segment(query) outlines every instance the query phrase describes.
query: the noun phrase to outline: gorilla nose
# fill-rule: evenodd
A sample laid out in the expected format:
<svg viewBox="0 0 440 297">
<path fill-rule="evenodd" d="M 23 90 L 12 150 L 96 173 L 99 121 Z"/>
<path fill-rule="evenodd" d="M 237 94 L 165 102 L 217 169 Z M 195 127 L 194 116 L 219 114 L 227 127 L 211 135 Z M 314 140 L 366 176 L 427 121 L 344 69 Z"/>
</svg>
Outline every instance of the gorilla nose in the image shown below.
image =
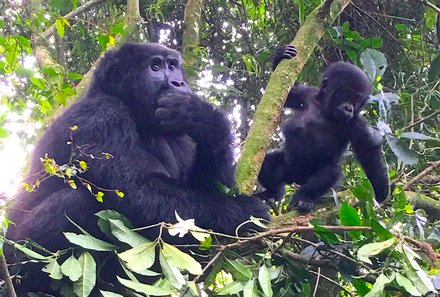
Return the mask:
<svg viewBox="0 0 440 297">
<path fill-rule="evenodd" d="M 183 87 L 185 84 L 185 82 L 172 81 L 169 83 L 176 87 Z"/>
<path fill-rule="evenodd" d="M 346 112 L 351 112 L 349 113 L 353 112 L 353 106 L 348 104 L 344 106 L 344 108 Z"/>
<path fill-rule="evenodd" d="M 191 88 L 189 86 L 186 82 L 182 81 L 170 80 L 168 83 L 169 89 L 173 91 L 185 94 L 191 94 L 192 92 Z"/>
</svg>

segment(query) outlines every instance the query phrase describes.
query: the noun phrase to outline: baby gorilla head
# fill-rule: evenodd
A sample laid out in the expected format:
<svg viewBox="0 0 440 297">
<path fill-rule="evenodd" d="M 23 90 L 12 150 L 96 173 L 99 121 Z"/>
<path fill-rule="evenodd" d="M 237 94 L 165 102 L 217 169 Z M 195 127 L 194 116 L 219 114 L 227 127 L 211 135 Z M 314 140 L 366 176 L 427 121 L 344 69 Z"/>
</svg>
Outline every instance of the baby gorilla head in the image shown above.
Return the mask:
<svg viewBox="0 0 440 297">
<path fill-rule="evenodd" d="M 322 103 L 322 109 L 323 113 L 329 120 L 337 122 L 348 122 L 359 114 L 366 102 L 371 91 L 371 84 L 369 79 L 363 71 L 356 66 L 345 62 L 337 62 L 328 67 L 323 76 L 318 96 L 318 100 Z"/>
</svg>

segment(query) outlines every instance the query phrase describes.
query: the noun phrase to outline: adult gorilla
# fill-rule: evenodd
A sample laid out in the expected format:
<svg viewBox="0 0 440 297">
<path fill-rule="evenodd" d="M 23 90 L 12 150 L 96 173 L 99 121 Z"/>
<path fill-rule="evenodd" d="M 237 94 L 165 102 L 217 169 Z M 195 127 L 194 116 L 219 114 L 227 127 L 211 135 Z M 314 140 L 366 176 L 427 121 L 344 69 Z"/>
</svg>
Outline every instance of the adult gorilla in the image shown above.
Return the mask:
<svg viewBox="0 0 440 297">
<path fill-rule="evenodd" d="M 175 222 L 175 211 L 184 219 L 194 218 L 198 226 L 229 234 L 234 233 L 237 226 L 251 216 L 269 219 L 267 209 L 260 200 L 252 197 L 229 197 L 216 190 L 218 182 L 231 187 L 234 177 L 231 127 L 228 120 L 222 112 L 193 94 L 181 65 L 180 53 L 157 44 L 128 43 L 106 54 L 96 70 L 94 78 L 85 97 L 73 105 L 52 123 L 36 147 L 33 155 L 29 177 L 35 183 L 44 170 L 40 157 L 52 158 L 59 164 L 67 164 L 73 159 L 86 161 L 89 168 L 81 177 L 101 188 L 118 189 L 125 193 L 124 199 L 108 192 L 101 203 L 77 180 L 78 189 L 72 189 L 60 177 L 52 176 L 42 182 L 36 191 L 19 195 L 13 209 L 9 211 L 9 218 L 17 225 L 11 225 L 7 236 L 14 240 L 30 238 L 52 251 L 68 246 L 63 232 L 75 228 L 66 216 L 93 233 L 97 234 L 95 213 L 105 208 L 113 209 L 123 214 L 137 227 L 151 225 L 162 221 Z M 112 154 L 112 159 L 99 158 L 103 153 Z"/>
</svg>

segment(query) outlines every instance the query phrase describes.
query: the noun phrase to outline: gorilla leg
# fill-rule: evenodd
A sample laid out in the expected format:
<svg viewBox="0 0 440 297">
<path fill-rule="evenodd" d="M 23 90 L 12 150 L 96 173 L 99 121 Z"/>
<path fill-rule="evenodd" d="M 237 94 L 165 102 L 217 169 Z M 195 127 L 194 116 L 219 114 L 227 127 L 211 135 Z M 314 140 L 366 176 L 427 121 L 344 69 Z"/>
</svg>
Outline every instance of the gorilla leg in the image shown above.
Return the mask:
<svg viewBox="0 0 440 297">
<path fill-rule="evenodd" d="M 328 192 L 330 188 L 336 184 L 342 174 L 339 163 L 330 163 L 319 170 L 311 176 L 307 180 L 296 192 L 293 197 L 290 203 L 289 208 L 296 207 L 300 213 L 306 213 L 310 212 L 314 204 L 314 202 L 327 192 Z"/>
<path fill-rule="evenodd" d="M 258 177 L 260 182 L 267 190 L 258 194 L 258 197 L 265 200 L 275 199 L 277 201 L 282 199 L 285 193 L 284 186 L 285 188 L 285 170 L 284 151 L 277 149 L 267 153 L 264 160 Z"/>
</svg>

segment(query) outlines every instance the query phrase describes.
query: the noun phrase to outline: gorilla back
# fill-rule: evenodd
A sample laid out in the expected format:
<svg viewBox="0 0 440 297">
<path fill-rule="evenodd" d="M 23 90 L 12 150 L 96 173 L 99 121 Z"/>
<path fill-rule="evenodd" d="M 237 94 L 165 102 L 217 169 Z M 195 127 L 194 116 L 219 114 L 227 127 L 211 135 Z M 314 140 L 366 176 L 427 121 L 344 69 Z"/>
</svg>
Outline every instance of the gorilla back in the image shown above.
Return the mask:
<svg viewBox="0 0 440 297">
<path fill-rule="evenodd" d="M 195 218 L 196 225 L 232 235 L 239 224 L 253 216 L 269 219 L 269 215 L 263 203 L 252 197 L 229 197 L 214 189 L 217 181 L 231 187 L 234 176 L 231 125 L 222 112 L 193 94 L 181 65 L 180 53 L 157 44 L 126 43 L 118 49 L 109 51 L 98 66 L 87 94 L 79 101 L 69 108 L 51 124 L 35 148 L 28 177 L 32 183 L 42 183 L 35 192 L 24 192 L 17 196 L 15 204 L 8 214 L 15 225 L 11 225 L 7 235 L 9 239 L 18 240 L 30 238 L 52 251 L 68 247 L 68 243 L 62 232 L 74 229 L 67 216 L 90 232 L 98 235 L 94 213 L 105 208 L 114 209 L 125 215 L 137 227 L 151 225 L 162 221 L 175 222 L 175 211 L 184 219 Z M 88 166 L 87 172 L 72 177 L 78 186 L 76 190 L 72 188 L 61 178 L 53 176 L 40 180 L 45 171 L 40 157 L 53 158 L 58 165 L 69 164 L 78 165 L 78 161 L 85 161 Z M 101 204 L 80 181 L 85 181 L 102 189 L 119 190 L 126 194 L 122 199 L 112 192 L 107 192 Z M 112 158 L 102 158 L 104 153 Z"/>
</svg>

